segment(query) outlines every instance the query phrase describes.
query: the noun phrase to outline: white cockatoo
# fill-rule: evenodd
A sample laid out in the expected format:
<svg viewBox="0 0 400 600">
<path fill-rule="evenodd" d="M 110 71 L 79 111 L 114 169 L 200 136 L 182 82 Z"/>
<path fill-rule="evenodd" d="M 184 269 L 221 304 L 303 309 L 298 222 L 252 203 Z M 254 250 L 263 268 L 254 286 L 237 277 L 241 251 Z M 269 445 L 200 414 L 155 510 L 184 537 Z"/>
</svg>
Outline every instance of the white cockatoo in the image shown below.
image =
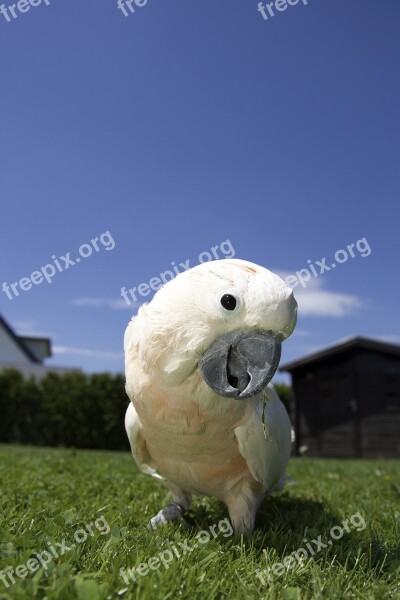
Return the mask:
<svg viewBox="0 0 400 600">
<path fill-rule="evenodd" d="M 277 486 L 282 478 L 291 453 L 291 426 L 287 412 L 270 382 L 280 361 L 281 342 L 291 334 L 296 324 L 297 306 L 292 291 L 279 276 L 258 265 L 240 259 L 223 259 L 199 265 L 182 273 L 159 290 L 149 304 L 142 305 L 127 327 L 124 340 L 127 393 L 131 401 L 126 414 L 125 425 L 134 458 L 140 470 L 157 478 L 169 488 L 174 501 L 151 519 L 152 528 L 171 520 L 180 520 L 188 507 L 193 493 L 215 497 L 226 503 L 235 533 L 252 532 L 258 507 L 266 494 Z M 265 405 L 264 426 L 262 420 Z"/>
</svg>

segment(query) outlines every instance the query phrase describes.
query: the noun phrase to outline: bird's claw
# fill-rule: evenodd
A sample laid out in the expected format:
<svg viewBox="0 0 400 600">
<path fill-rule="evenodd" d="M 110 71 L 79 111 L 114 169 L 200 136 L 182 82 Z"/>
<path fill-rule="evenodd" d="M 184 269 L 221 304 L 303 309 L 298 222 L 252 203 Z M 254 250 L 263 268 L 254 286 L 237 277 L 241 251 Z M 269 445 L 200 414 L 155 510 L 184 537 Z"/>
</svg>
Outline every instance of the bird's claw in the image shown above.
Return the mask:
<svg viewBox="0 0 400 600">
<path fill-rule="evenodd" d="M 148 527 L 149 529 L 154 530 L 158 527 L 166 524 L 170 521 L 182 521 L 185 512 L 185 508 L 181 505 L 175 502 L 171 502 L 167 507 L 159 511 L 156 516 L 150 519 Z"/>
</svg>

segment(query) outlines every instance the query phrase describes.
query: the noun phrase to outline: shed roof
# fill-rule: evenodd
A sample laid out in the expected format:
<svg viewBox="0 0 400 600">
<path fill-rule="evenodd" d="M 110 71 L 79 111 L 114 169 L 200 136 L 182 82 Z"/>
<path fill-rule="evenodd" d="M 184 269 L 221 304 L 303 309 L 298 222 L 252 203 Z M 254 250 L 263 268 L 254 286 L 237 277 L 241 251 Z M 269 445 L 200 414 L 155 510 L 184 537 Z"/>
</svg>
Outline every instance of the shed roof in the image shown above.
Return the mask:
<svg viewBox="0 0 400 600">
<path fill-rule="evenodd" d="M 296 360 L 287 363 L 281 366 L 279 370 L 291 372 L 303 367 L 340 354 L 346 351 L 356 349 L 366 349 L 396 356 L 400 356 L 400 345 L 390 343 L 379 340 L 372 339 L 359 336 L 354 336 L 337 342 L 318 351 Z"/>
</svg>

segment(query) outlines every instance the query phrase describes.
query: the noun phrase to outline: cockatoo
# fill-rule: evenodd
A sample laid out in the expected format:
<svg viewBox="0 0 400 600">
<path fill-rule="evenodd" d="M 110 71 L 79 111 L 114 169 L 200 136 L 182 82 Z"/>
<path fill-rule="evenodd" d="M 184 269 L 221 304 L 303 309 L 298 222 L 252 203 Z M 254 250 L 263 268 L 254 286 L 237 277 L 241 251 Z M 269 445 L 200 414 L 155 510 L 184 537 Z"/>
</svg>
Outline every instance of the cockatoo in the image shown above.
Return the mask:
<svg viewBox="0 0 400 600">
<path fill-rule="evenodd" d="M 165 484 L 172 494 L 173 502 L 150 520 L 152 528 L 171 520 L 180 520 L 189 506 L 193 493 L 215 497 L 226 504 L 235 534 L 253 532 L 257 509 L 267 493 L 277 487 L 284 474 L 291 451 L 291 426 L 287 412 L 270 382 L 277 368 L 280 358 L 282 341 L 291 334 L 296 324 L 297 306 L 293 293 L 280 277 L 265 268 L 241 259 L 224 259 L 201 264 L 181 273 L 158 291 L 150 303 L 142 305 L 126 329 L 124 340 L 127 393 L 131 401 L 126 413 L 125 425 L 134 459 L 142 472 L 153 476 Z"/>
</svg>

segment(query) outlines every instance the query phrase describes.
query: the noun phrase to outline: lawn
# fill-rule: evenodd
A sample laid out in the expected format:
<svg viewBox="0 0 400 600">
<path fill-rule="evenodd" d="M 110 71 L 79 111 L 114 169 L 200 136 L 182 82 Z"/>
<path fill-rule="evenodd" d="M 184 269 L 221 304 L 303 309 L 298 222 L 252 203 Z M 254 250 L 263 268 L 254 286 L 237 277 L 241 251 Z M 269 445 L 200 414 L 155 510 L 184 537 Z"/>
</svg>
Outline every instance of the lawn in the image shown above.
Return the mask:
<svg viewBox="0 0 400 600">
<path fill-rule="evenodd" d="M 400 564 L 400 461 L 357 461 L 292 459 L 288 471 L 297 483 L 266 500 L 260 507 L 255 534 L 248 541 L 231 536 L 225 507 L 213 499 L 196 497 L 190 513 L 196 528 L 188 530 L 170 524 L 154 533 L 146 529 L 149 518 L 168 503 L 165 489 L 153 479 L 139 473 L 128 453 L 119 453 L 7 446 L 0 447 L 0 570 L 0 599 L 62 599 L 97 600 L 120 598 L 160 599 L 265 598 L 270 599 L 361 598 L 365 599 L 400 598 L 399 568 Z M 127 569 L 132 568 L 135 581 L 131 580 Z"/>
</svg>

